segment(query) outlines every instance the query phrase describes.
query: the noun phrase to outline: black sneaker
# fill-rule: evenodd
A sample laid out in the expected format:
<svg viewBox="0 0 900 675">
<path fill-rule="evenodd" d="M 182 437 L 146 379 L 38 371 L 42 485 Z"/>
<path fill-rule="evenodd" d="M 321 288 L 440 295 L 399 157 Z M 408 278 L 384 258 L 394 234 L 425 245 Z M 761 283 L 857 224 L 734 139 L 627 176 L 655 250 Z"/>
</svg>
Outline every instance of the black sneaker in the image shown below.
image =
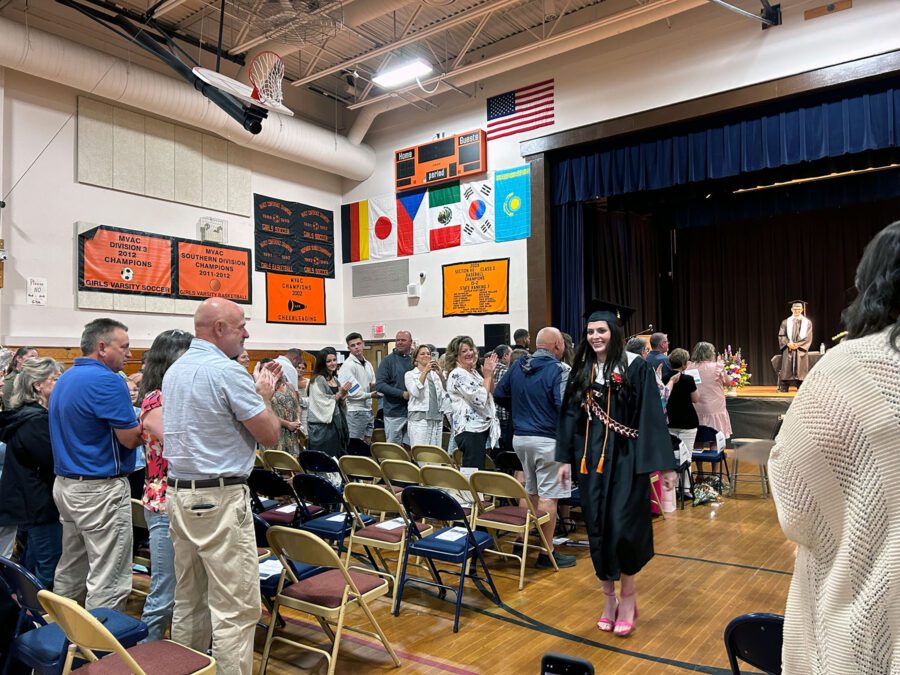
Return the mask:
<svg viewBox="0 0 900 675">
<path fill-rule="evenodd" d="M 553 555 L 559 568 L 565 568 L 574 567 L 577 562 L 577 558 L 574 556 L 562 554 L 554 550 Z M 540 569 L 553 569 L 553 565 L 548 555 L 541 553 L 538 557 L 536 564 L 536 567 Z"/>
</svg>

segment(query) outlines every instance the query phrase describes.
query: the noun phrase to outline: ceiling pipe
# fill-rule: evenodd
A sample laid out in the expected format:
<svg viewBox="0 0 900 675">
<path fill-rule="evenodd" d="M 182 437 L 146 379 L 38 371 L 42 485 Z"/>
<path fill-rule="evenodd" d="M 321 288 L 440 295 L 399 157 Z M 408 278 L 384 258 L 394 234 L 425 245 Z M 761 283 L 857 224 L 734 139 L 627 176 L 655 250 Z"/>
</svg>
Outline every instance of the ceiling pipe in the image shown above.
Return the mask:
<svg viewBox="0 0 900 675">
<path fill-rule="evenodd" d="M 215 133 L 239 145 L 310 167 L 358 181 L 367 179 L 375 169 L 375 153 L 369 146 L 351 143 L 343 136 L 300 119 L 271 113 L 263 123 L 262 131 L 255 136 L 245 131 L 222 110 L 186 83 L 54 35 L 0 17 L 0 65 L 61 84 L 153 114 Z"/>
<path fill-rule="evenodd" d="M 556 35 L 544 40 L 464 66 L 450 74 L 437 76 L 421 83 L 426 87 L 438 83 L 460 87 L 529 65 L 656 22 L 708 4 L 708 0 L 661 0 L 651 5 L 642 5 L 598 20 Z M 416 84 L 396 92 L 391 92 L 352 105 L 347 108 L 361 110 L 348 131 L 348 138 L 355 142 L 362 142 L 377 115 L 408 104 L 399 94 L 412 91 L 425 98 L 430 97 L 420 91 Z M 433 94 L 446 93 L 446 88 Z"/>
</svg>

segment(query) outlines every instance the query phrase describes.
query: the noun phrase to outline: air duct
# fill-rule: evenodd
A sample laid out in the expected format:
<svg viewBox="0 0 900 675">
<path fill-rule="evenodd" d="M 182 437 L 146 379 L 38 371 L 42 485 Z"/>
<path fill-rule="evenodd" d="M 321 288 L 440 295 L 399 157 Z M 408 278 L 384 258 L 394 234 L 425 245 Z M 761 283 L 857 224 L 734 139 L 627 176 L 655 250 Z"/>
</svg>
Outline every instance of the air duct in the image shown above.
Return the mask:
<svg viewBox="0 0 900 675">
<path fill-rule="evenodd" d="M 369 146 L 353 143 L 336 133 L 302 120 L 270 113 L 260 134 L 254 136 L 245 131 L 219 108 L 186 83 L 68 40 L 0 18 L 0 65 L 58 83 L 156 115 L 213 132 L 239 145 L 310 167 L 358 181 L 366 180 L 375 169 L 375 153 Z"/>
</svg>

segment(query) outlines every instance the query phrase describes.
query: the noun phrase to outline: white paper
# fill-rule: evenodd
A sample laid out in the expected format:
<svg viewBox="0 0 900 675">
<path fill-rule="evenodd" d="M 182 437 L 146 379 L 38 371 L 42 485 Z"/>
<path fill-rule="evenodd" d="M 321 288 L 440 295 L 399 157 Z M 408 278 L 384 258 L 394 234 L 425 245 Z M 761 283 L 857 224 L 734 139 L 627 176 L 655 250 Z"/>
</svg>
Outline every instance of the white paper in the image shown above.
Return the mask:
<svg viewBox="0 0 900 675">
<path fill-rule="evenodd" d="M 401 517 L 399 517 L 394 519 L 382 522 L 377 524 L 376 527 L 381 529 L 388 530 L 395 530 L 404 527 L 405 523 L 404 519 Z"/>
<path fill-rule="evenodd" d="M 346 513 L 340 512 L 342 513 L 337 513 L 329 516 L 324 519 L 326 520 L 335 522 L 344 521 L 346 517 Z"/>
<path fill-rule="evenodd" d="M 467 530 L 463 527 L 453 527 L 436 536 L 437 539 L 449 541 L 458 541 L 467 535 Z"/>
<path fill-rule="evenodd" d="M 688 375 L 692 377 L 696 385 L 701 385 L 701 380 L 700 373 L 698 369 L 691 369 L 683 371 L 685 375 Z"/>
<path fill-rule="evenodd" d="M 467 479 L 470 478 L 472 474 L 479 470 L 477 467 L 460 467 L 459 470 Z"/>
<path fill-rule="evenodd" d="M 29 277 L 27 278 L 26 301 L 26 305 L 47 305 L 47 278 Z"/>
<path fill-rule="evenodd" d="M 283 567 L 280 561 L 276 558 L 271 558 L 259 563 L 259 575 L 261 579 L 266 579 L 281 573 Z"/>
<path fill-rule="evenodd" d="M 281 513 L 294 513 L 297 509 L 297 504 L 288 504 L 287 506 L 283 506 L 279 509 L 275 509 L 276 512 Z"/>
<path fill-rule="evenodd" d="M 354 394 L 360 390 L 360 385 L 353 375 L 346 371 L 338 371 L 337 376 L 338 381 L 343 385 L 347 382 L 351 382 L 351 386 L 348 392 L 350 394 Z"/>
</svg>

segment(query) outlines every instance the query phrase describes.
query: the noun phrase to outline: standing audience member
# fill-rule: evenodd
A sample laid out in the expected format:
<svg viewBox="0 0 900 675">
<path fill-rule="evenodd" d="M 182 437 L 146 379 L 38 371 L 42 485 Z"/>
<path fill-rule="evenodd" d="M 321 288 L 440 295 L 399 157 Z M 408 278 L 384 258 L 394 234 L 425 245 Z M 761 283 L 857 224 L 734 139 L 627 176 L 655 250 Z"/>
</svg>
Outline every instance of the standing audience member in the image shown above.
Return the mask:
<svg viewBox="0 0 900 675">
<path fill-rule="evenodd" d="M 696 369 L 700 375 L 698 386 L 701 400 L 694 405 L 700 425 L 709 427 L 724 434 L 725 438 L 729 438 L 732 434 L 732 430 L 724 393 L 724 386 L 726 379 L 723 359 L 717 355 L 715 346 L 707 342 L 698 342 L 695 346 L 687 370 Z"/>
<path fill-rule="evenodd" d="M 411 354 L 412 336 L 409 331 L 399 331 L 395 337 L 395 347 L 392 353 L 383 359 L 378 369 L 376 389 L 384 396 L 384 420 L 386 441 L 398 444 L 408 443 L 407 427 L 409 394 L 405 386 L 405 375 L 413 366 Z"/>
<path fill-rule="evenodd" d="M 308 431 L 308 421 L 309 399 L 308 391 L 309 383 L 307 376 L 307 365 L 305 361 L 301 361 L 297 366 L 298 378 L 298 400 L 299 412 L 300 430 L 305 438 Z"/>
<path fill-rule="evenodd" d="M 517 329 L 514 333 L 514 345 L 516 348 L 520 348 L 530 352 L 531 344 L 531 340 L 529 332 L 527 329 Z"/>
<path fill-rule="evenodd" d="M 56 569 L 54 588 L 56 593 L 83 603 L 87 609 L 105 607 L 124 611 L 131 590 L 132 528 L 130 489 L 127 477 L 135 467 L 135 448 L 141 444 L 140 429 L 125 381 L 118 373 L 130 355 L 127 327 L 114 319 L 98 318 L 86 325 L 81 338 L 82 357 L 76 358 L 72 367 L 61 376 L 55 386 L 49 409 L 50 430 L 56 479 L 52 493 L 62 521 L 62 554 Z"/>
<path fill-rule="evenodd" d="M 562 401 L 570 368 L 559 361 L 566 349 L 562 335 L 556 328 L 548 327 L 540 330 L 536 336 L 536 351 L 528 357 L 517 361 L 495 387 L 494 395 L 497 406 L 511 409 L 514 432 L 513 447 L 522 464 L 525 480 L 525 488 L 535 509 L 549 513 L 551 518 L 541 527 L 550 547 L 550 553 L 560 568 L 576 566 L 576 557 L 562 554 L 555 550 L 552 542 L 557 520 L 557 501 L 571 496 L 571 483 L 563 484 L 558 477 L 560 465 L 555 459 L 556 437 Z M 536 566 L 546 569 L 553 567 L 547 553 L 540 553 Z"/>
<path fill-rule="evenodd" d="M 437 360 L 433 355 L 436 351 L 432 345 L 424 344 L 415 349 L 414 358 L 416 367 L 405 374 L 405 385 L 410 397 L 408 405 L 408 433 L 411 446 L 427 444 L 441 447 L 445 393 L 445 379 Z"/>
<path fill-rule="evenodd" d="M 276 389 L 271 401 L 273 413 L 278 417 L 281 426 L 278 441 L 274 446 L 265 448 L 287 452 L 295 457 L 299 456 L 300 448 L 297 432 L 300 428 L 297 394 L 290 385 L 286 376 L 283 374 L 276 384 Z M 261 367 L 274 360 L 266 358 L 259 361 Z M 281 365 L 279 358 L 273 361 Z"/>
<path fill-rule="evenodd" d="M 597 623 L 599 629 L 623 637 L 633 632 L 637 615 L 635 576 L 653 557 L 653 533 L 651 519 L 649 474 L 662 470 L 661 481 L 668 490 L 676 484 L 675 463 L 654 374 L 643 359 L 624 351 L 624 338 L 619 320 L 627 320 L 629 309 L 598 301 L 587 321 L 585 336 L 578 349 L 565 394 L 557 439 L 556 459 L 561 462 L 560 481 L 569 483 L 573 464 L 579 473 L 579 487 L 589 538 L 591 558 L 605 596 L 604 608 Z M 615 580 L 620 580 L 620 595 L 616 597 Z"/>
<path fill-rule="evenodd" d="M 646 359 L 649 353 L 650 353 L 644 340 L 640 338 L 635 337 L 628 340 L 625 347 L 625 350 L 642 358 Z"/>
<path fill-rule="evenodd" d="M 693 378 L 685 373 L 690 356 L 686 350 L 680 348 L 673 350 L 669 358 L 673 373 L 666 383 L 671 389 L 668 397 L 667 406 L 668 425 L 670 434 L 676 436 L 684 442 L 689 451 L 693 451 L 699 420 L 694 405 L 700 401 L 700 392 Z"/>
<path fill-rule="evenodd" d="M 10 409 L 14 383 L 17 375 L 21 370 L 22 364 L 30 358 L 34 358 L 38 356 L 38 352 L 34 347 L 26 346 L 18 348 L 8 366 L 2 390 L 2 401 L 4 409 Z"/>
<path fill-rule="evenodd" d="M 195 335 L 189 350 L 166 371 L 162 386 L 163 410 L 164 456 L 168 463 L 166 504 L 175 554 L 176 592 L 171 639 L 204 653 L 212 642 L 212 654 L 222 675 L 252 675 L 254 634 L 260 614 L 258 560 L 247 478 L 254 466 L 256 442 L 267 447 L 277 442 L 280 425 L 270 406 L 276 383 L 281 376 L 280 366 L 273 363 L 256 369 L 252 380 L 234 358 L 240 355 L 248 335 L 243 308 L 219 297 L 203 300 L 194 315 Z"/>
<path fill-rule="evenodd" d="M 797 544 L 797 555 L 785 611 L 782 654 L 782 673 L 803 673 L 877 675 L 896 672 L 899 658 L 898 631 L 900 624 L 900 538 L 897 534 L 900 485 L 892 473 L 897 458 L 900 406 L 900 221 L 883 228 L 868 244 L 856 272 L 857 297 L 842 315 L 848 338 L 828 352 L 810 372 L 790 406 L 769 458 L 769 474 L 779 521 L 788 539 Z"/>
<path fill-rule="evenodd" d="M 512 451 L 513 427 L 510 412 L 507 408 L 500 406 L 495 406 L 500 428 L 499 449 L 505 451 Z M 512 354 L 512 348 L 508 345 L 499 345 L 493 350 L 498 358 L 497 366 L 494 373 L 494 382 L 495 388 L 499 383 L 508 371 Z"/>
<path fill-rule="evenodd" d="M 565 348 L 564 354 L 561 360 L 562 362 L 571 368 L 574 361 L 574 356 L 575 352 L 573 339 L 570 334 L 563 332 L 562 334 L 564 342 Z"/>
<path fill-rule="evenodd" d="M 303 351 L 297 348 L 288 349 L 283 355 L 278 356 L 275 360 L 281 367 L 284 379 L 293 392 L 298 392 L 298 372 L 297 368 L 300 363 L 303 363 Z"/>
<path fill-rule="evenodd" d="M 449 343 L 445 356 L 447 367 L 450 371 L 447 380 L 447 390 L 453 409 L 453 431 L 457 445 L 463 452 L 463 466 L 484 469 L 487 443 L 493 447 L 499 436 L 499 427 L 492 395 L 494 371 L 497 363 L 497 356 L 492 352 L 484 361 L 481 375 L 477 369 L 478 353 L 472 339 L 467 336 L 457 336 Z"/>
<path fill-rule="evenodd" d="M 673 371 L 668 355 L 669 343 L 667 334 L 659 332 L 652 334 L 650 338 L 650 351 L 644 358 L 655 373 L 661 364 L 662 367 L 660 375 L 663 382 L 667 382 Z"/>
<path fill-rule="evenodd" d="M 11 399 L 11 410 L 0 413 L 0 441 L 6 444 L 6 458 L 0 482 L 0 525 L 19 529 L 20 537 L 26 543 L 24 566 L 34 574 L 45 588 L 52 590 L 56 567 L 61 554 L 62 538 L 62 527 L 59 521 L 59 512 L 53 500 L 54 471 L 47 407 L 50 395 L 62 370 L 61 364 L 49 357 L 29 359 L 21 365 Z"/>
<path fill-rule="evenodd" d="M 148 641 L 163 639 L 172 621 L 176 586 L 175 553 L 169 531 L 170 525 L 166 501 L 168 466 L 163 450 L 164 437 L 162 387 L 164 375 L 176 360 L 182 356 L 191 345 L 193 334 L 182 330 L 174 329 L 160 333 L 145 354 L 147 358 L 139 394 L 143 447 L 146 460 L 146 473 L 141 500 L 149 533 L 151 565 L 150 592 L 146 599 L 141 617 L 148 627 Z"/>
<path fill-rule="evenodd" d="M 346 402 L 349 437 L 363 440 L 366 444 L 370 444 L 374 428 L 374 413 L 372 407 L 372 400 L 382 397 L 375 389 L 376 384 L 375 373 L 371 363 L 366 360 L 364 354 L 366 346 L 360 333 L 354 332 L 346 336 L 346 342 L 350 354 L 341 366 L 339 372 L 342 377 L 352 376 L 360 386 L 356 389 L 350 391 Z"/>
<path fill-rule="evenodd" d="M 316 360 L 313 378 L 309 385 L 308 449 L 320 451 L 335 457 L 341 457 L 345 452 L 349 443 L 349 433 L 346 415 L 346 399 L 353 382 L 348 381 L 341 385 L 337 378 L 338 365 L 336 351 L 329 346 L 319 351 Z"/>
<path fill-rule="evenodd" d="M 243 350 L 235 359 L 244 369 L 249 370 L 251 360 L 247 351 Z"/>
</svg>

